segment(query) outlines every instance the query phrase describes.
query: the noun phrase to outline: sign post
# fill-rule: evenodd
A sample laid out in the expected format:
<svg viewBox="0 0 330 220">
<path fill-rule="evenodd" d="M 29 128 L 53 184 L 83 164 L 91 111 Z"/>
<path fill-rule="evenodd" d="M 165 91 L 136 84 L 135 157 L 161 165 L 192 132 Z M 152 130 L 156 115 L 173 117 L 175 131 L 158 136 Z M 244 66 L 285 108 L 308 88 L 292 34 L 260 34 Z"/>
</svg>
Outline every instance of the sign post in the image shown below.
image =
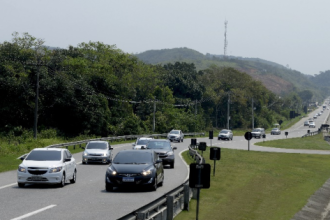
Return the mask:
<svg viewBox="0 0 330 220">
<path fill-rule="evenodd" d="M 250 132 L 246 132 L 244 136 L 247 141 L 248 139 L 248 152 L 250 149 L 250 141 L 252 138 L 252 133 Z"/>
<path fill-rule="evenodd" d="M 212 146 L 213 133 L 213 129 L 212 131 L 209 131 L 210 147 L 211 146 Z"/>
<path fill-rule="evenodd" d="M 288 132 L 285 132 L 285 133 L 287 139 L 288 133 Z"/>
<path fill-rule="evenodd" d="M 196 220 L 198 220 L 199 211 L 199 207 L 200 189 L 203 188 L 210 188 L 210 164 L 202 164 L 192 163 L 191 165 L 190 163 L 189 183 L 189 187 L 192 188 L 197 188 L 197 199 L 196 216 Z"/>
<path fill-rule="evenodd" d="M 210 160 L 214 160 L 214 163 L 213 176 L 215 176 L 215 170 L 216 164 L 216 160 L 220 160 L 221 158 L 221 148 L 215 147 L 211 147 L 210 150 Z"/>
</svg>

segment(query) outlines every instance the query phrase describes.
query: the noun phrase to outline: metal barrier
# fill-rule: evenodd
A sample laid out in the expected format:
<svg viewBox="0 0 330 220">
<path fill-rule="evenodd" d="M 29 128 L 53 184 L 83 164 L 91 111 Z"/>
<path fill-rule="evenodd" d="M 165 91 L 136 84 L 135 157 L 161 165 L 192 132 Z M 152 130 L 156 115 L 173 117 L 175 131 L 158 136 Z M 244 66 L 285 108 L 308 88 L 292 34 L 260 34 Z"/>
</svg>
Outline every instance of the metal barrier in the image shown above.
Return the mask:
<svg viewBox="0 0 330 220">
<path fill-rule="evenodd" d="M 189 180 L 186 180 L 183 184 L 174 189 L 167 193 L 163 196 L 144 206 L 118 219 L 119 220 L 171 220 L 183 210 L 189 210 L 189 202 L 192 197 L 194 197 L 195 191 L 189 187 Z M 194 149 L 189 145 L 189 154 L 194 158 L 196 162 L 200 164 L 204 162 L 204 158 Z"/>
</svg>

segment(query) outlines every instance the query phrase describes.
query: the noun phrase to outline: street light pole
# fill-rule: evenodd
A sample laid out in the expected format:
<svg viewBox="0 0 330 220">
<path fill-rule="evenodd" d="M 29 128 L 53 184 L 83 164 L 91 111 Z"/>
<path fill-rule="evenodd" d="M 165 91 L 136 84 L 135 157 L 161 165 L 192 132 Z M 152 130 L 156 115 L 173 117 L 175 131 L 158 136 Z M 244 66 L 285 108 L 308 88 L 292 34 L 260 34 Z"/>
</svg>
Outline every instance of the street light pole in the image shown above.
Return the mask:
<svg viewBox="0 0 330 220">
<path fill-rule="evenodd" d="M 254 128 L 254 110 L 253 101 L 253 97 L 252 99 L 252 131 Z"/>
<path fill-rule="evenodd" d="M 230 93 L 228 93 L 228 97 L 227 110 L 227 128 L 229 131 L 229 127 L 230 113 L 229 115 L 230 107 Z"/>
<path fill-rule="evenodd" d="M 36 88 L 35 102 L 34 119 L 34 139 L 37 139 L 37 131 L 38 115 L 38 105 L 39 89 L 39 70 L 40 68 L 39 61 L 38 59 L 37 67 L 37 71 Z"/>
</svg>

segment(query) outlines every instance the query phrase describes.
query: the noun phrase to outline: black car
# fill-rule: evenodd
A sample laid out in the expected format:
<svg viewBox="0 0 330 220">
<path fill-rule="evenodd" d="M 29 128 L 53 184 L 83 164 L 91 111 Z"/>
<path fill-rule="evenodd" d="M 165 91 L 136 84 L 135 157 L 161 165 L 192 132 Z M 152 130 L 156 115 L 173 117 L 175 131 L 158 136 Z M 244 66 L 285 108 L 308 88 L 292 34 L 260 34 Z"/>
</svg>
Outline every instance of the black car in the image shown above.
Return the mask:
<svg viewBox="0 0 330 220">
<path fill-rule="evenodd" d="M 165 165 L 169 164 L 171 168 L 174 168 L 175 158 L 174 151 L 172 151 L 178 149 L 175 147 L 172 148 L 171 143 L 169 140 L 163 139 L 154 139 L 149 141 L 146 147 L 146 149 L 154 150 L 159 156 L 163 163 L 163 165 Z"/>
<path fill-rule="evenodd" d="M 152 189 L 152 190 L 156 190 L 158 185 L 162 186 L 164 179 L 164 171 L 162 161 L 156 152 L 152 150 L 125 150 L 117 153 L 115 157 L 106 172 L 105 179 L 105 186 L 107 191 L 113 191 L 113 187 L 125 187 L 146 186 Z"/>
</svg>

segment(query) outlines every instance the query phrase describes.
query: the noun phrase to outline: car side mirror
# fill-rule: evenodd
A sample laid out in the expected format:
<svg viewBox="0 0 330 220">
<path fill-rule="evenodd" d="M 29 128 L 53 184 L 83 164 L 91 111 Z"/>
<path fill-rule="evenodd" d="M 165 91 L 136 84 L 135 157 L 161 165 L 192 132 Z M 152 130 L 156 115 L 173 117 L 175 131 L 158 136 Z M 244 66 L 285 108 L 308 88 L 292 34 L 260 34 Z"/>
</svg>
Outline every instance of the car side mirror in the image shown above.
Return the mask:
<svg viewBox="0 0 330 220">
<path fill-rule="evenodd" d="M 113 148 L 111 147 L 109 147 L 109 150 L 113 150 Z"/>
<path fill-rule="evenodd" d="M 173 147 L 173 150 L 177 150 L 177 147 Z"/>
<path fill-rule="evenodd" d="M 23 161 L 26 157 L 26 155 L 24 155 L 19 158 L 19 159 Z"/>
<path fill-rule="evenodd" d="M 141 146 L 141 149 L 146 149 L 146 147 L 145 146 Z"/>
<path fill-rule="evenodd" d="M 66 158 L 65 157 L 64 162 L 68 162 L 71 161 L 71 158 Z"/>
<path fill-rule="evenodd" d="M 156 160 L 155 164 L 156 162 L 156 164 L 161 163 L 162 163 L 162 160 Z"/>
<path fill-rule="evenodd" d="M 132 144 L 133 148 L 136 144 L 134 143 Z"/>
</svg>

